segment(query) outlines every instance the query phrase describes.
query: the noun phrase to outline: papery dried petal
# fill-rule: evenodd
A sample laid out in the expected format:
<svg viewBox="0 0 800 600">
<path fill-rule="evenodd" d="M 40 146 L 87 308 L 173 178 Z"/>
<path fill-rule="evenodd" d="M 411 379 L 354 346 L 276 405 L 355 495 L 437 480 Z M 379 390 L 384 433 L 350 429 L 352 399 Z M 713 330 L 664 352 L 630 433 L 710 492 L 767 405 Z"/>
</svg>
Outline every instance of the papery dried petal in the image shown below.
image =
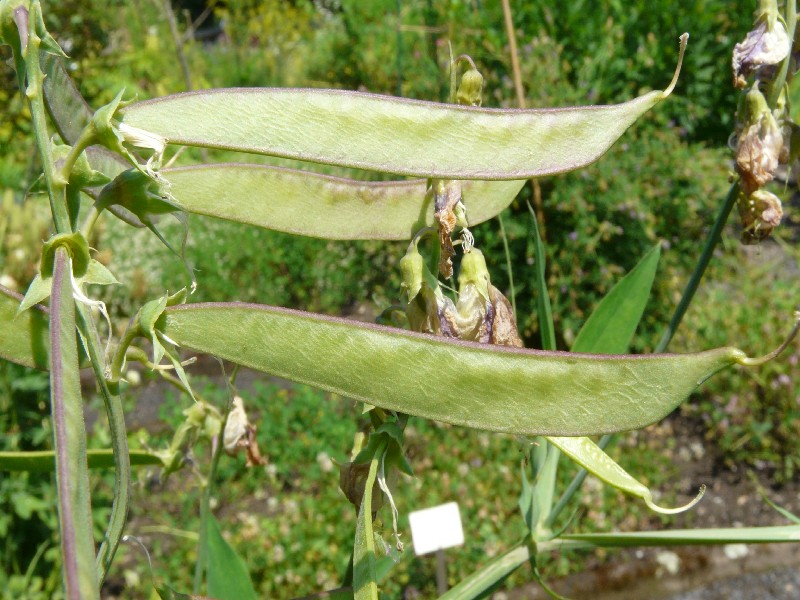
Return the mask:
<svg viewBox="0 0 800 600">
<path fill-rule="evenodd" d="M 438 226 L 440 241 L 440 261 L 439 266 L 441 275 L 447 279 L 453 276 L 452 258 L 455 254 L 451 238 L 453 232 L 458 222 L 456 207 L 461 201 L 461 183 L 453 180 L 448 181 L 438 180 L 434 184 L 435 209 L 434 218 Z"/>
<path fill-rule="evenodd" d="M 781 21 L 775 21 L 771 26 L 766 18 L 758 22 L 753 30 L 749 32 L 743 42 L 736 44 L 733 52 L 732 65 L 734 86 L 740 89 L 747 87 L 746 78 L 759 69 L 776 65 L 787 57 L 791 48 L 791 43 L 785 27 Z"/>
<path fill-rule="evenodd" d="M 773 179 L 783 152 L 783 136 L 780 128 L 770 112 L 764 113 L 740 135 L 736 155 L 736 168 L 741 177 L 744 191 L 747 195 L 760 188 Z"/>
<path fill-rule="evenodd" d="M 511 304 L 506 298 L 497 288 L 490 284 L 489 287 L 489 298 L 494 311 L 490 343 L 492 344 L 519 347 L 525 347 L 518 333 L 516 321 Z"/>
</svg>

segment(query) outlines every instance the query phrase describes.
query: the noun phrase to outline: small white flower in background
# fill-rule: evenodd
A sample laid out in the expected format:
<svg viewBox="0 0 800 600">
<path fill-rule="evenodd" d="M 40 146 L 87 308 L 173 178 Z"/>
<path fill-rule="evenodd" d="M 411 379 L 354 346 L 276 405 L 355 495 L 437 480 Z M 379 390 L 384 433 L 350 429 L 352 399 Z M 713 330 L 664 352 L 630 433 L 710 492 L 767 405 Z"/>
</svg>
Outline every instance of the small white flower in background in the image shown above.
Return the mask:
<svg viewBox="0 0 800 600">
<path fill-rule="evenodd" d="M 18 284 L 14 278 L 6 274 L 2 274 L 4 275 L 0 275 L 0 285 L 9 289 L 16 291 L 18 287 Z"/>
<path fill-rule="evenodd" d="M 734 560 L 741 559 L 749 554 L 748 548 L 746 544 L 727 544 L 722 548 L 727 558 Z"/>
<path fill-rule="evenodd" d="M 324 451 L 320 451 L 316 457 L 316 461 L 320 468 L 323 473 L 328 473 L 334 470 L 335 466 L 329 455 Z"/>
<path fill-rule="evenodd" d="M 665 571 L 671 575 L 677 574 L 680 568 L 681 563 L 680 558 L 676 553 L 669 551 L 664 551 L 656 554 L 656 561 L 663 569 Z"/>
</svg>

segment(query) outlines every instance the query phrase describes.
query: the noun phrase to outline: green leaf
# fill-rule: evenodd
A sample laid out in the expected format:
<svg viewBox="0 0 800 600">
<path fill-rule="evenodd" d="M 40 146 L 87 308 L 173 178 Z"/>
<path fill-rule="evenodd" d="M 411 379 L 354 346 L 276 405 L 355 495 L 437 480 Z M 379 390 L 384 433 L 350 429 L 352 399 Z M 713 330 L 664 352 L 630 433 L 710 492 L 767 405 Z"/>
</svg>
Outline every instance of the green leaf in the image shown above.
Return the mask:
<svg viewBox="0 0 800 600">
<path fill-rule="evenodd" d="M 0 357 L 25 366 L 44 370 L 48 369 L 49 354 L 48 325 L 48 310 L 44 307 L 36 305 L 17 316 L 22 299 L 24 297 L 0 285 Z"/>
<path fill-rule="evenodd" d="M 253 587 L 245 561 L 241 558 L 222 536 L 219 524 L 212 514 L 208 516 L 207 523 L 208 546 L 207 553 L 207 588 L 209 596 L 221 600 L 255 600 L 257 596 Z"/>
<path fill-rule="evenodd" d="M 529 203 L 528 208 L 532 218 L 534 233 L 536 287 L 537 293 L 537 313 L 539 324 L 542 348 L 546 350 L 556 350 L 556 344 L 551 305 L 546 283 L 546 257 L 544 245 L 539 232 L 537 218 Z"/>
<path fill-rule="evenodd" d="M 739 349 L 724 348 L 686 355 L 593 355 L 496 347 L 444 339 L 386 327 L 279 308 L 237 303 L 210 303 L 167 308 L 158 325 L 163 333 L 184 348 L 206 353 L 297 382 L 305 383 L 387 409 L 473 428 L 529 435 L 586 435 L 639 428 L 656 421 L 678 406 L 701 382 L 725 366 L 750 361 Z"/>
<path fill-rule="evenodd" d="M 17 315 L 19 315 L 33 306 L 42 302 L 50 297 L 52 288 L 52 277 L 43 278 L 38 272 L 29 286 L 24 298 L 17 308 Z"/>
<path fill-rule="evenodd" d="M 529 560 L 530 554 L 527 546 L 518 545 L 492 560 L 477 571 L 460 582 L 439 598 L 439 600 L 469 600 L 485 597 L 484 593 L 502 581 L 520 566 Z"/>
<path fill-rule="evenodd" d="M 570 546 L 572 542 L 581 542 L 583 546 L 612 547 L 647 546 L 695 545 L 741 543 L 783 543 L 800 541 L 800 525 L 785 525 L 779 526 L 740 528 L 693 529 L 651 532 L 619 532 L 576 534 L 566 534 L 561 537 L 564 547 Z"/>
<path fill-rule="evenodd" d="M 498 110 L 426 102 L 354 92 L 331 90 L 261 89 L 224 89 L 185 93 L 133 104 L 122 110 L 122 126 L 145 130 L 175 144 L 212 147 L 413 176 L 447 179 L 523 179 L 575 170 L 600 158 L 639 117 L 671 93 L 677 73 L 666 91 L 653 91 L 629 102 L 607 106 L 522 110 Z"/>
<path fill-rule="evenodd" d="M 290 233 L 322 238 L 347 240 L 362 239 L 407 240 L 422 228 L 433 224 L 433 201 L 425 180 L 368 183 L 275 167 L 239 164 L 220 164 L 167 169 L 160 172 L 170 182 L 170 192 L 186 211 Z M 523 181 L 463 181 L 462 192 L 469 224 L 475 225 L 491 218 L 511 203 L 523 185 Z"/>
<path fill-rule="evenodd" d="M 353 580 L 354 600 L 378 600 L 377 577 L 377 559 L 375 553 L 375 545 L 373 531 L 373 525 L 372 494 L 381 457 L 386 448 L 385 442 L 377 447 L 370 462 L 370 466 L 358 515 L 354 544 L 353 561 Z"/>
<path fill-rule="evenodd" d="M 41 67 L 45 76 L 43 84 L 43 88 L 46 107 L 60 136 L 67 144 L 72 145 L 77 141 L 85 127 L 91 122 L 93 112 L 81 95 L 63 64 L 62 60 L 53 55 L 45 54 L 41 58 Z"/>
<path fill-rule="evenodd" d="M 60 246 L 54 252 L 53 288 L 50 312 L 50 336 L 51 344 L 50 361 L 51 401 L 58 500 L 58 508 L 65 591 L 68 598 L 100 598 L 96 572 L 85 432 L 79 373 L 75 310 L 72 292 L 69 255 L 64 247 Z"/>
<path fill-rule="evenodd" d="M 655 276 L 660 256 L 660 244 L 656 244 L 632 270 L 615 285 L 596 307 L 579 332 L 572 346 L 573 352 L 600 352 L 612 354 L 621 354 L 627 352 L 631 341 L 646 306 Z"/>
</svg>

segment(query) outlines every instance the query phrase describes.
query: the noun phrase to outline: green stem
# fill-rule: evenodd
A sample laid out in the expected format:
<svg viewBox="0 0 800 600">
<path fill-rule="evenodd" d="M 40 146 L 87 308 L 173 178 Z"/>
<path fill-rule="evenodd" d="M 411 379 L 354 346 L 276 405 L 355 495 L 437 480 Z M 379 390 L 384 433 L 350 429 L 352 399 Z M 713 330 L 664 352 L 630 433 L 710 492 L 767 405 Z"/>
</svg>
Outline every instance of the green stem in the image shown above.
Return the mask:
<svg viewBox="0 0 800 600">
<path fill-rule="evenodd" d="M 706 240 L 699 260 L 684 291 L 680 301 L 661 339 L 655 349 L 653 353 L 661 353 L 665 351 L 678 328 L 696 292 L 720 240 L 722 232 L 739 193 L 739 185 L 737 180 L 730 188 L 717 217 Z"/>
<path fill-rule="evenodd" d="M 210 505 L 213 486 L 224 444 L 224 433 L 233 400 L 233 393 L 226 406 L 222 420 L 222 424 L 216 440 L 216 444 L 212 444 L 212 460 L 208 475 L 205 483 L 205 487 L 200 507 L 200 528 L 193 582 L 193 594 L 200 594 L 206 567 L 208 548 L 208 523 L 211 513 Z M 239 369 L 237 364 L 229 379 L 229 387 L 233 392 L 235 379 Z"/>
<path fill-rule="evenodd" d="M 789 66 L 793 59 L 791 50 L 789 54 L 782 62 L 775 78 L 770 85 L 768 96 L 768 104 L 771 109 L 775 107 L 786 82 Z M 788 0 L 786 4 L 785 21 L 787 26 L 788 40 L 794 40 L 797 21 L 796 3 L 795 0 Z"/>
<path fill-rule="evenodd" d="M 81 229 L 81 233 L 85 239 L 89 240 L 92 232 L 102 211 L 97 209 L 96 205 L 92 205 L 88 214 Z"/>
<path fill-rule="evenodd" d="M 508 274 L 510 291 L 512 307 L 515 320 L 517 319 L 517 310 L 515 296 L 515 288 L 513 278 L 513 273 L 510 252 L 506 233 L 501 213 L 497 215 L 500 228 L 500 232 L 505 255 Z"/>
<path fill-rule="evenodd" d="M 71 174 L 78 159 L 85 149 L 94 143 L 96 138 L 95 128 L 91 124 L 83 129 L 79 138 L 71 148 L 61 167 L 60 176 L 63 181 L 68 182 Z"/>
<path fill-rule="evenodd" d="M 101 585 L 109 570 L 123 533 L 128 514 L 131 489 L 131 469 L 126 427 L 121 397 L 117 392 L 119 386 L 114 386 L 114 392 L 110 388 L 104 372 L 105 360 L 98 332 L 88 307 L 79 304 L 77 324 L 80 335 L 90 360 L 104 404 L 109 424 L 115 469 L 114 495 L 109 522 L 104 537 L 97 554 L 96 563 L 99 581 Z"/>
<path fill-rule="evenodd" d="M 51 150 L 43 94 L 43 75 L 40 65 L 40 51 L 41 39 L 36 32 L 35 25 L 40 18 L 41 6 L 37 0 L 30 4 L 30 14 L 27 14 L 27 44 L 23 51 L 26 67 L 27 87 L 23 92 L 28 100 L 33 125 L 35 140 L 41 160 L 55 228 L 57 233 L 67 233 L 71 231 L 66 199 L 66 181 L 56 169 Z"/>
</svg>

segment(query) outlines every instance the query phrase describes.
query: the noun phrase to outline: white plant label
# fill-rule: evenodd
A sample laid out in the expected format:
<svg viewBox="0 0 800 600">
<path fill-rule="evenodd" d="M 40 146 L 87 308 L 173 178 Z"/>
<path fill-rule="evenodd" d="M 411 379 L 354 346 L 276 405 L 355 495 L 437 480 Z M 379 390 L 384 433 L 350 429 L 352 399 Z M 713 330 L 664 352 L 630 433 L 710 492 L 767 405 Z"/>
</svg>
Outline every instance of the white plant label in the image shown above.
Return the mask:
<svg viewBox="0 0 800 600">
<path fill-rule="evenodd" d="M 409 520 L 415 554 L 421 555 L 456 546 L 460 546 L 465 542 L 458 504 L 452 501 L 449 503 L 409 513 Z"/>
</svg>

